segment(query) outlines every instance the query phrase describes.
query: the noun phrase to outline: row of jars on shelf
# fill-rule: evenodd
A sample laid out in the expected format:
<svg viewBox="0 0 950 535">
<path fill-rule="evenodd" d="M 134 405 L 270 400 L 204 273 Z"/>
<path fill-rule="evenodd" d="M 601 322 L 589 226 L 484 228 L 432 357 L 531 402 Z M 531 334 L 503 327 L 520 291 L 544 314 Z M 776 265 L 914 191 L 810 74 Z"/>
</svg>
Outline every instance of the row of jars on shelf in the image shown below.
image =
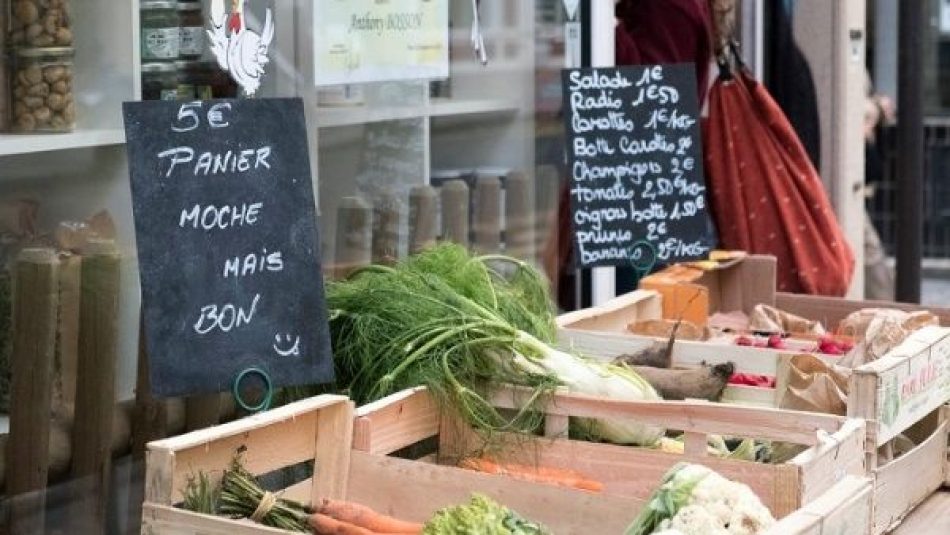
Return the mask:
<svg viewBox="0 0 950 535">
<path fill-rule="evenodd" d="M 227 75 L 219 69 L 215 63 L 201 60 L 205 53 L 205 21 L 201 2 L 144 1 L 140 2 L 142 77 L 142 100 L 185 100 L 235 97 L 236 90 Z"/>
<path fill-rule="evenodd" d="M 141 46 L 141 58 L 143 63 L 184 60 L 195 60 L 201 58 L 205 50 L 205 32 L 203 10 L 201 2 L 190 1 L 186 2 L 143 0 L 140 4 Z"/>
<path fill-rule="evenodd" d="M 23 133 L 72 131 L 77 123 L 73 87 L 73 39 L 69 0 L 0 0 L 0 132 L 9 131 Z M 237 96 L 236 86 L 213 63 L 200 61 L 205 49 L 203 9 L 201 2 L 145 1 L 140 2 L 142 75 L 142 96 L 144 100 L 197 99 L 221 98 Z"/>
</svg>

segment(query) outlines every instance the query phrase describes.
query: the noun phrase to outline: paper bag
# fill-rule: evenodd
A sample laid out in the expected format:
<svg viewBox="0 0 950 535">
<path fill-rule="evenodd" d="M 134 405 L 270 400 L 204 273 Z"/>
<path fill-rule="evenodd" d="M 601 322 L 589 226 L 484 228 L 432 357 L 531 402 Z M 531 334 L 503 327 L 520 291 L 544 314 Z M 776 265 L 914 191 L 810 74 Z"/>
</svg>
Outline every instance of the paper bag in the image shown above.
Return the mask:
<svg viewBox="0 0 950 535">
<path fill-rule="evenodd" d="M 59 250 L 77 253 L 82 252 L 91 239 L 99 239 L 114 240 L 116 236 L 116 228 L 111 215 L 104 211 L 96 214 L 85 221 L 79 222 L 61 222 L 53 232 L 53 243 Z"/>
<path fill-rule="evenodd" d="M 755 331 L 778 333 L 807 334 L 820 336 L 825 334 L 825 329 L 819 322 L 806 319 L 786 312 L 765 304 L 760 304 L 754 308 L 750 317 L 750 328 Z"/>
<path fill-rule="evenodd" d="M 788 368 L 780 382 L 785 385 L 779 408 L 842 415 L 847 415 L 848 380 L 850 375 L 850 370 L 831 366 L 815 356 L 804 354 L 792 357 L 788 362 Z"/>
<path fill-rule="evenodd" d="M 862 360 L 848 363 L 853 368 L 878 359 L 900 344 L 913 332 L 929 325 L 939 325 L 939 319 L 929 312 L 923 311 L 909 313 L 893 309 L 865 309 L 851 314 L 840 323 L 838 333 L 851 336 L 863 347 Z"/>
</svg>

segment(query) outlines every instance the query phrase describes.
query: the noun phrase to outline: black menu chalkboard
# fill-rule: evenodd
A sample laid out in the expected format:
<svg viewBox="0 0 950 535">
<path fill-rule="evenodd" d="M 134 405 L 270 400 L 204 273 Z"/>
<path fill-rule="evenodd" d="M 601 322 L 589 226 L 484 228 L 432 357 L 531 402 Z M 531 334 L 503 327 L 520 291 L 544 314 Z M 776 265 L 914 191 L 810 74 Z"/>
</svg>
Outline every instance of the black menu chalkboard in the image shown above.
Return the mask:
<svg viewBox="0 0 950 535">
<path fill-rule="evenodd" d="M 333 368 L 319 255 L 312 179 L 303 106 L 299 98 L 193 102 L 127 102 L 124 107 L 146 340 L 153 394 L 162 397 L 227 391 L 241 372 L 255 367 L 268 375 L 275 387 L 333 381 Z"/>
<path fill-rule="evenodd" d="M 663 264 L 678 261 L 705 258 L 716 243 L 716 233 L 707 209 L 694 65 L 678 65 L 565 70 L 563 74 L 564 104 L 575 258 L 578 267 L 619 266 L 636 264 L 645 253 L 643 244 L 648 243 L 655 251 L 657 262 Z"/>
</svg>

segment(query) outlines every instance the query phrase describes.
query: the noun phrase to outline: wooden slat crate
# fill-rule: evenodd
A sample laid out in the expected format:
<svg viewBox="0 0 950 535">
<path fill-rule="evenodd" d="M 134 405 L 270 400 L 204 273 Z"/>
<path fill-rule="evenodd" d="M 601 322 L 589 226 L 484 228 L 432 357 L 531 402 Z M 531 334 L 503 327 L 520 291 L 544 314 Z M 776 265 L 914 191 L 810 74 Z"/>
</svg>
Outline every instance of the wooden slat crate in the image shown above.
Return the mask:
<svg viewBox="0 0 950 535">
<path fill-rule="evenodd" d="M 872 484 L 870 479 L 848 476 L 823 495 L 794 513 L 780 520 L 770 531 L 769 535 L 846 535 L 871 533 L 870 513 L 872 504 Z"/>
<path fill-rule="evenodd" d="M 829 324 L 836 324 L 853 312 L 868 308 L 895 308 L 909 312 L 922 311 L 926 310 L 938 316 L 941 325 L 950 326 L 950 309 L 912 304 L 874 301 L 864 301 L 783 293 L 777 293 L 776 298 L 776 306 L 791 313 L 819 320 Z M 950 450 L 948 450 L 947 465 L 945 471 L 945 486 L 950 487 Z"/>
<path fill-rule="evenodd" d="M 865 472 L 864 446 L 865 430 L 863 421 L 829 416 L 699 402 L 624 402 L 564 393 L 555 395 L 546 405 L 545 438 L 525 447 L 492 449 L 492 457 L 501 461 L 572 469 L 604 484 L 604 496 L 623 496 L 639 500 L 647 499 L 667 471 L 679 461 L 700 462 L 729 478 L 748 484 L 777 517 L 785 516 L 817 498 L 847 475 L 863 476 Z M 455 419 L 446 417 L 425 389 L 415 389 L 398 393 L 376 403 L 359 408 L 354 429 L 354 449 L 378 455 L 386 455 L 426 439 L 439 436 L 438 461 L 452 465 L 485 445 L 475 432 Z M 628 419 L 686 433 L 685 455 L 655 450 L 566 439 L 567 421 L 570 417 Z M 787 464 L 770 465 L 752 462 L 714 458 L 706 454 L 706 436 L 716 434 L 788 442 L 809 447 Z M 500 408 L 514 408 L 522 405 L 524 393 L 518 390 L 504 390 L 495 395 L 494 403 Z M 525 446 L 523 437 L 497 435 L 498 443 Z M 828 437 L 824 443 L 819 440 L 819 432 Z"/>
<path fill-rule="evenodd" d="M 647 290 L 637 290 L 614 299 L 600 306 L 567 313 L 557 317 L 560 346 L 588 356 L 600 358 L 612 358 L 624 354 L 631 354 L 664 340 L 635 334 L 628 331 L 628 325 L 637 321 L 661 318 L 661 298 L 657 293 Z M 737 373 L 777 377 L 799 351 L 713 344 L 700 341 L 678 340 L 673 349 L 673 363 L 678 366 L 697 366 L 703 363 L 714 365 L 729 362 L 735 363 Z M 779 402 L 777 389 L 737 385 L 727 385 L 722 399 L 727 402 L 766 407 L 776 407 Z M 823 360 L 833 362 L 835 358 L 815 355 Z"/>
<path fill-rule="evenodd" d="M 912 312 L 925 310 L 937 315 L 942 325 L 950 325 L 950 309 L 884 301 L 871 301 L 851 300 L 838 298 L 781 293 L 777 293 L 775 299 L 775 306 L 790 313 L 820 321 L 828 325 L 836 325 L 849 315 L 860 310 L 870 308 L 891 308 Z"/>
<path fill-rule="evenodd" d="M 288 535 L 285 531 L 236 520 L 197 514 L 175 508 L 182 498 L 181 490 L 188 476 L 200 470 L 218 479 L 235 453 L 242 450 L 247 468 L 258 475 L 313 459 L 315 477 L 288 487 L 283 496 L 311 503 L 322 497 L 344 498 L 408 520 L 425 521 L 439 508 L 466 502 L 473 491 L 487 494 L 526 516 L 545 523 L 558 535 L 622 534 L 643 504 L 642 500 L 605 493 L 599 494 L 546 486 L 419 461 L 390 457 L 380 453 L 437 433 L 442 418 L 431 411 L 433 406 L 425 392 L 414 390 L 364 408 L 354 422 L 354 408 L 347 399 L 337 396 L 320 396 L 232 423 L 149 444 L 147 462 L 146 501 L 143 507 L 143 535 Z M 858 525 L 869 520 L 869 482 L 858 477 L 846 476 L 803 508 L 785 517 L 768 535 L 807 535 L 865 534 Z M 798 435 L 808 422 L 781 431 L 781 436 Z M 406 492 L 415 482 L 424 488 L 425 492 Z M 350 446 L 362 444 L 368 449 L 361 451 Z M 856 528 L 841 531 L 841 525 Z M 822 451 L 822 459 L 832 450 Z"/>
<path fill-rule="evenodd" d="M 908 342 L 896 348 L 885 357 L 856 369 L 851 378 L 848 416 L 868 420 L 868 469 L 874 480 L 874 533 L 879 534 L 894 526 L 925 498 L 950 478 L 950 467 L 946 459 L 949 425 L 940 416 L 941 407 L 950 401 L 950 330 L 931 327 L 913 335 L 923 343 Z M 631 304 L 626 307 L 604 306 L 559 317 L 560 344 L 589 356 L 606 359 L 634 352 L 653 343 L 656 339 L 623 333 L 617 327 L 624 317 L 638 317 L 644 306 Z M 673 358 L 675 364 L 687 366 L 708 363 L 735 362 L 738 373 L 781 376 L 780 371 L 794 355 L 743 347 L 726 347 L 682 340 L 674 345 Z M 777 307 L 792 313 L 834 324 L 849 314 L 863 308 L 889 306 L 906 310 L 919 310 L 923 308 L 903 305 L 801 297 L 782 294 L 777 300 Z M 777 389 L 728 386 L 722 399 L 727 403 L 776 407 L 780 404 L 781 381 Z M 914 425 L 918 446 L 893 463 L 885 465 L 879 455 L 879 448 Z M 895 411 L 889 404 L 889 395 L 906 398 Z M 915 481 L 913 492 L 894 485 L 895 481 L 911 481 Z M 935 313 L 942 318 L 950 316 L 939 309 Z M 642 300 L 650 298 L 639 292 L 634 292 Z M 917 472 L 927 469 L 927 475 Z"/>
<path fill-rule="evenodd" d="M 182 490 L 188 477 L 199 471 L 209 474 L 216 482 L 237 452 L 242 450 L 246 467 L 253 473 L 260 475 L 313 459 L 315 477 L 287 488 L 281 496 L 310 504 L 325 497 L 351 500 L 407 520 L 426 521 L 440 508 L 467 502 L 473 491 L 491 496 L 527 516 L 557 527 L 558 534 L 621 533 L 636 515 L 637 504 L 626 498 L 599 496 L 577 491 L 542 486 L 428 464 L 376 455 L 350 449 L 353 437 L 353 405 L 345 397 L 320 396 L 231 423 L 150 444 L 147 454 L 146 501 L 143 507 L 143 535 L 262 535 L 288 532 L 239 521 L 198 514 L 174 508 L 182 499 Z M 424 492 L 405 492 L 416 483 Z"/>
</svg>

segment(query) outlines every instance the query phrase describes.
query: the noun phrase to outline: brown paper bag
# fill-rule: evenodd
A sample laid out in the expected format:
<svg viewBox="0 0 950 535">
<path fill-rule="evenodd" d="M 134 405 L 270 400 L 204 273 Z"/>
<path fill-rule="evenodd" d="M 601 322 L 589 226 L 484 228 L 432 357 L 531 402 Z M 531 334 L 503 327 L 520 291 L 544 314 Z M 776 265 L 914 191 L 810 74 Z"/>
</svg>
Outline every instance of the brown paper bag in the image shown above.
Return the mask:
<svg viewBox="0 0 950 535">
<path fill-rule="evenodd" d="M 58 249 L 75 253 L 81 252 L 91 239 L 115 240 L 116 236 L 116 230 L 114 222 L 111 216 L 108 212 L 103 211 L 96 214 L 85 221 L 79 222 L 61 222 L 53 232 L 53 242 Z"/>
<path fill-rule="evenodd" d="M 853 368 L 878 359 L 900 344 L 913 332 L 929 325 L 939 325 L 939 319 L 929 312 L 921 311 L 910 313 L 892 309 L 865 309 L 851 314 L 840 323 L 838 330 L 839 334 L 851 336 L 863 347 L 860 360 L 847 363 Z"/>
<path fill-rule="evenodd" d="M 724 331 L 743 332 L 749 330 L 750 325 L 749 318 L 746 314 L 740 311 L 725 312 L 720 312 L 713 314 L 708 321 L 708 327 L 713 330 Z"/>
<path fill-rule="evenodd" d="M 771 306 L 760 304 L 754 308 L 750 317 L 750 328 L 755 331 L 815 335 L 819 336 L 825 334 L 825 329 L 819 322 L 806 319 L 783 311 Z"/>
<path fill-rule="evenodd" d="M 851 371 L 838 367 L 830 366 L 820 359 L 812 355 L 803 354 L 792 357 L 788 363 L 788 368 L 778 382 L 784 385 L 784 393 L 780 392 L 781 397 L 780 408 L 787 409 L 843 415 L 847 414 L 848 381 Z"/>
</svg>

